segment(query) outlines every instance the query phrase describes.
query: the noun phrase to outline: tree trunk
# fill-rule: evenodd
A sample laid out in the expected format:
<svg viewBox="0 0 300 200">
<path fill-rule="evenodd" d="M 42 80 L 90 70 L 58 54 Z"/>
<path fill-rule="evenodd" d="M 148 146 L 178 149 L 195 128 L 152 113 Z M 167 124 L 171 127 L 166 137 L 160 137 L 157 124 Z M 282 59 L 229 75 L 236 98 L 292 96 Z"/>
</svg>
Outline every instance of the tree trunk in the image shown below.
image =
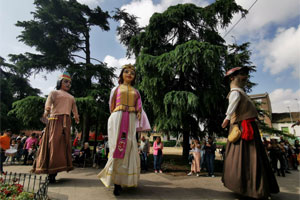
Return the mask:
<svg viewBox="0 0 300 200">
<path fill-rule="evenodd" d="M 88 112 L 84 112 L 83 115 L 83 123 L 82 134 L 82 138 L 81 143 L 83 146 L 84 142 L 88 142 L 89 140 L 89 133 L 90 129 L 89 125 Z"/>
<path fill-rule="evenodd" d="M 183 131 L 183 151 L 182 156 L 184 160 L 187 160 L 188 158 L 190 148 L 189 139 L 189 130 L 185 129 Z"/>
</svg>

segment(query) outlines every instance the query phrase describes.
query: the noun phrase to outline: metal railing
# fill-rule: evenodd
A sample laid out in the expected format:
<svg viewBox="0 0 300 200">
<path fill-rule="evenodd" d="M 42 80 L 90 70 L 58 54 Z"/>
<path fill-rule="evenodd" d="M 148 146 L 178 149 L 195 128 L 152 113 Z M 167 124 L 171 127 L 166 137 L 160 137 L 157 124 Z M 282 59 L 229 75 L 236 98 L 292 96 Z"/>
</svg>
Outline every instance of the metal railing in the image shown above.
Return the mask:
<svg viewBox="0 0 300 200">
<path fill-rule="evenodd" d="M 47 200 L 48 198 L 48 194 L 47 196 L 48 191 L 48 187 L 49 181 L 47 175 L 44 179 L 42 176 L 38 176 L 34 174 L 33 174 L 11 173 L 13 172 L 7 173 L 6 171 L 5 175 L 2 175 L 2 182 L 5 184 L 19 184 L 23 185 L 23 191 L 28 192 L 30 192 L 34 194 L 34 199 L 37 200 Z"/>
</svg>

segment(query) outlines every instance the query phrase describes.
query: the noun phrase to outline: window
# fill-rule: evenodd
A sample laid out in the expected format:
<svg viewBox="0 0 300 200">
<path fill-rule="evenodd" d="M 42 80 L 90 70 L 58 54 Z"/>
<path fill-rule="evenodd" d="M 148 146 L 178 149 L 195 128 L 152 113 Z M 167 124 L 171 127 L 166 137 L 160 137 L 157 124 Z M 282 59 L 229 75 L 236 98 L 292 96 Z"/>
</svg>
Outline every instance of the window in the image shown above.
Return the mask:
<svg viewBox="0 0 300 200">
<path fill-rule="evenodd" d="M 287 127 L 281 127 L 281 130 L 285 133 L 289 133 L 289 128 Z"/>
</svg>

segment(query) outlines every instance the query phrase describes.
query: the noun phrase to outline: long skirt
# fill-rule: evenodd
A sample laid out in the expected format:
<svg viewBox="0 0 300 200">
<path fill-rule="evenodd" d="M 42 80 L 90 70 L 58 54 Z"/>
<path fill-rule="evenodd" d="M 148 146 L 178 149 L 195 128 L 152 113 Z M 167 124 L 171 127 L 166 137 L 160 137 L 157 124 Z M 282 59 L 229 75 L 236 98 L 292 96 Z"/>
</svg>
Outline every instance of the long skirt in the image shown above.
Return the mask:
<svg viewBox="0 0 300 200">
<path fill-rule="evenodd" d="M 46 174 L 54 174 L 63 171 L 69 171 L 73 169 L 72 162 L 71 148 L 70 133 L 71 121 L 70 116 L 66 115 L 58 115 L 48 121 L 45 132 L 41 139 L 41 144 L 38 150 L 36 159 L 33 164 L 33 168 L 32 172 L 39 174 L 41 173 Z"/>
<path fill-rule="evenodd" d="M 276 179 L 272 171 L 266 152 L 262 143 L 258 128 L 255 122 L 251 122 L 252 127 L 254 132 L 254 139 L 250 141 L 246 141 L 241 139 L 235 143 L 227 142 L 225 156 L 222 181 L 223 181 L 225 187 L 239 194 L 250 197 L 255 198 L 267 198 L 272 193 L 279 193 L 279 188 Z"/>
<path fill-rule="evenodd" d="M 140 174 L 140 158 L 138 152 L 136 137 L 136 113 L 129 113 L 129 126 L 127 138 L 127 144 L 125 152 L 125 155 L 123 159 L 119 158 L 113 158 L 114 153 L 117 143 L 120 127 L 123 113 L 122 111 L 118 111 L 112 113 L 108 121 L 108 135 L 109 153 L 108 160 L 104 168 L 98 175 L 98 176 L 105 186 L 108 187 L 112 186 L 115 184 L 120 185 L 124 187 L 137 187 Z"/>
<path fill-rule="evenodd" d="M 193 156 L 194 158 L 192 162 L 191 169 L 191 171 L 196 173 L 199 172 L 200 172 L 201 168 L 200 166 L 201 154 L 200 152 L 193 152 Z"/>
</svg>

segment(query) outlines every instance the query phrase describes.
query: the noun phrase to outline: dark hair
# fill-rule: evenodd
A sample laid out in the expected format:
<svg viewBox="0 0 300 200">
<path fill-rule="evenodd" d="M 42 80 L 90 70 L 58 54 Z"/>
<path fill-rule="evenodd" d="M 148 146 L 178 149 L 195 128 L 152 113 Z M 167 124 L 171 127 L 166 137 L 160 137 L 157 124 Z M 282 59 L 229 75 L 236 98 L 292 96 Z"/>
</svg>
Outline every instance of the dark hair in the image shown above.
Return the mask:
<svg viewBox="0 0 300 200">
<path fill-rule="evenodd" d="M 63 79 L 59 80 L 57 80 L 56 89 L 56 90 L 60 90 L 61 89 L 62 81 Z"/>
<path fill-rule="evenodd" d="M 9 133 L 7 132 L 12 133 L 11 129 L 6 129 L 5 132 L 7 133 Z"/>
<path fill-rule="evenodd" d="M 31 137 L 35 137 L 36 133 L 31 133 Z"/>
<path fill-rule="evenodd" d="M 120 74 L 118 78 L 119 78 L 118 82 L 119 84 L 123 84 L 124 80 L 123 77 L 123 73 L 126 68 L 123 68 L 120 73 Z M 133 81 L 132 79 L 131 85 L 132 87 L 135 83 L 136 76 L 135 74 Z"/>
</svg>

